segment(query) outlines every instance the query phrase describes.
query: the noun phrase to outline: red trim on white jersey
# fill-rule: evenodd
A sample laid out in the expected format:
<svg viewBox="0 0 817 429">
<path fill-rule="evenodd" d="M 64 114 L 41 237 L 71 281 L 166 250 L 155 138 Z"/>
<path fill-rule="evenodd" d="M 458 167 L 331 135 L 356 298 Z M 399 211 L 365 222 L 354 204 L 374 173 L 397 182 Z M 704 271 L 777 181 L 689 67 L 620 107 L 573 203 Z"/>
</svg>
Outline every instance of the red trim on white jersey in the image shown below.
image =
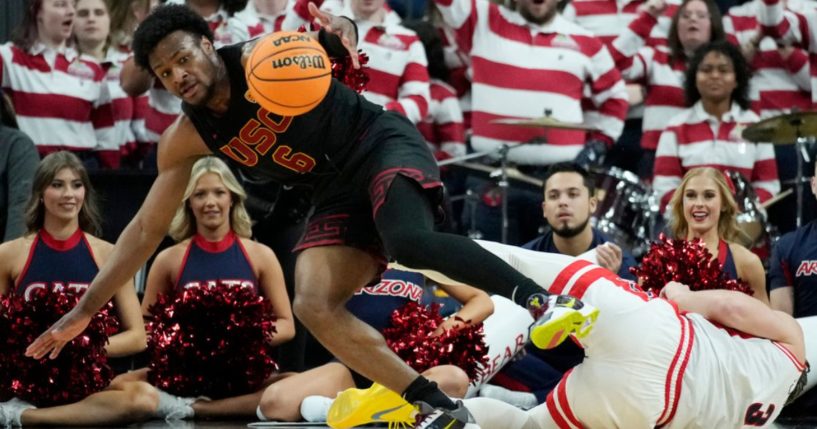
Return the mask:
<svg viewBox="0 0 817 429">
<path fill-rule="evenodd" d="M 794 365 L 797 370 L 801 372 L 805 370 L 806 368 L 805 364 L 800 362 L 792 352 L 785 346 L 775 341 L 771 342 L 786 355 Z"/>
<path fill-rule="evenodd" d="M 572 411 L 566 393 L 566 384 L 572 369 L 565 373 L 558 385 L 548 395 L 546 399 L 546 405 L 550 414 L 554 421 L 560 429 L 580 429 L 584 427 Z"/>
<path fill-rule="evenodd" d="M 681 395 L 681 391 L 683 383 L 683 377 L 689 361 L 694 341 L 694 330 L 690 321 L 685 317 L 678 313 L 676 307 L 676 314 L 680 323 L 681 333 L 678 347 L 668 370 L 665 387 L 665 403 L 664 408 L 657 422 L 657 426 L 662 426 L 667 424 L 674 418 Z"/>
</svg>

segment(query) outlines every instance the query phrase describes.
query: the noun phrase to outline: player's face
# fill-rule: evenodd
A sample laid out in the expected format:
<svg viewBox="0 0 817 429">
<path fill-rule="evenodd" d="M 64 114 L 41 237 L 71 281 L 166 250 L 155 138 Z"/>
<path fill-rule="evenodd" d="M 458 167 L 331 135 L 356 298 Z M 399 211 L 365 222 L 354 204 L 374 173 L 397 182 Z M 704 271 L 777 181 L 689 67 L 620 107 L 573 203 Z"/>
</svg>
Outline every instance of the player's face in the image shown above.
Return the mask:
<svg viewBox="0 0 817 429">
<path fill-rule="evenodd" d="M 589 227 L 589 219 L 596 206 L 596 199 L 590 197 L 588 188 L 584 185 L 582 176 L 577 173 L 569 172 L 555 173 L 546 181 L 544 200 L 542 207 L 544 216 L 556 235 L 568 238 L 577 235 Z"/>
<path fill-rule="evenodd" d="M 211 42 L 204 37 L 198 37 L 184 31 L 175 31 L 160 41 L 149 55 L 149 62 L 152 70 L 168 91 L 189 104 L 196 106 L 204 106 L 212 97 L 214 93 L 218 76 L 218 62 L 214 48 Z"/>
<path fill-rule="evenodd" d="M 703 176 L 695 176 L 688 181 L 683 193 L 684 216 L 687 223 L 689 231 L 699 236 L 712 229 L 717 228 L 722 208 L 722 197 L 719 189 L 715 181 L 711 178 Z"/>
<path fill-rule="evenodd" d="M 232 204 L 232 194 L 222 181 L 219 175 L 212 173 L 207 173 L 200 177 L 189 199 L 189 204 L 197 223 L 199 229 L 204 228 L 212 230 L 229 227 L 230 212 Z"/>
<path fill-rule="evenodd" d="M 61 221 L 68 221 L 77 220 L 85 198 L 86 189 L 79 175 L 70 168 L 64 168 L 59 170 L 51 182 L 45 189 L 42 196 L 45 209 L 45 214 L 46 218 L 55 218 Z"/>
<path fill-rule="evenodd" d="M 517 7 L 520 14 L 529 22 L 537 24 L 545 24 L 551 21 L 557 12 L 557 6 L 558 0 L 517 0 Z"/>
<path fill-rule="evenodd" d="M 110 19 L 107 8 L 103 0 L 78 0 L 76 7 L 76 16 L 74 26 L 74 32 L 77 38 L 80 42 L 95 43 L 104 43 L 108 36 L 110 31 Z"/>
<path fill-rule="evenodd" d="M 37 27 L 39 39 L 44 42 L 55 44 L 60 44 L 67 40 L 71 35 L 73 27 L 75 15 L 75 0 L 43 0 L 41 8 L 37 15 Z"/>
<path fill-rule="evenodd" d="M 730 100 L 733 92 L 737 86 L 736 76 L 733 63 L 730 58 L 718 52 L 709 52 L 705 56 L 698 68 L 696 75 L 696 85 L 702 100 L 716 102 Z"/>
<path fill-rule="evenodd" d="M 680 14 L 677 28 L 679 40 L 685 51 L 690 53 L 709 41 L 711 37 L 711 26 L 710 15 L 706 5 L 703 1 L 695 0 L 689 2 L 681 9 L 676 13 Z"/>
</svg>

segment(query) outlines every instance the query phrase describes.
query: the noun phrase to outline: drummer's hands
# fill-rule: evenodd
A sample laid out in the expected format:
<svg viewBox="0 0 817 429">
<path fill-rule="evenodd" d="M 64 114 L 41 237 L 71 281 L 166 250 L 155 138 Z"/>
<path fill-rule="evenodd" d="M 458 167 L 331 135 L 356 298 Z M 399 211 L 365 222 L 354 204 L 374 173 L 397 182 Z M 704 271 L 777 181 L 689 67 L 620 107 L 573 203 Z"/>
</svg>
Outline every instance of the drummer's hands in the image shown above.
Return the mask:
<svg viewBox="0 0 817 429">
<path fill-rule="evenodd" d="M 82 313 L 77 306 L 67 313 L 37 338 L 25 351 L 25 356 L 40 359 L 49 353 L 49 359 L 55 359 L 67 343 L 84 331 L 90 322 L 92 316 Z"/>
<path fill-rule="evenodd" d="M 350 19 L 343 17 L 334 15 L 325 11 L 320 10 L 314 3 L 310 2 L 308 6 L 310 14 L 317 19 L 322 28 L 327 32 L 337 35 L 348 52 L 355 70 L 360 68 L 356 44 L 358 39 L 355 26 Z"/>
<path fill-rule="evenodd" d="M 608 150 L 607 144 L 601 140 L 591 139 L 586 142 L 584 146 L 576 156 L 574 160 L 575 164 L 585 169 L 591 170 L 602 166 Z"/>
<path fill-rule="evenodd" d="M 599 266 L 600 266 L 614 273 L 618 273 L 622 263 L 622 251 L 620 247 L 610 241 L 596 247 L 596 254 Z"/>
</svg>

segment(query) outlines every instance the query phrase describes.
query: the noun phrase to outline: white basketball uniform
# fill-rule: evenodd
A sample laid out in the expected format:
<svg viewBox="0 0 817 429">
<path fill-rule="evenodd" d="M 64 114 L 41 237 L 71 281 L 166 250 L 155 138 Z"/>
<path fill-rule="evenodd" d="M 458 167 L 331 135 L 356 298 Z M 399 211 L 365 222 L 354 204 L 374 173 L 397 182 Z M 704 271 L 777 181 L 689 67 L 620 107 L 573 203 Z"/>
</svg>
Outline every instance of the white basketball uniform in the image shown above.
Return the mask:
<svg viewBox="0 0 817 429">
<path fill-rule="evenodd" d="M 786 348 L 772 341 L 748 336 L 713 324 L 697 314 L 682 314 L 670 301 L 651 297 L 637 286 L 590 262 L 563 255 L 537 252 L 480 240 L 481 245 L 541 285 L 548 285 L 551 293 L 572 295 L 599 309 L 599 316 L 591 333 L 581 341 L 586 353 L 586 360 L 566 374 L 543 404 L 527 412 L 527 417 L 510 415 L 497 410 L 474 413 L 481 428 L 629 428 L 723 428 L 760 427 L 773 423 L 804 368 Z M 425 272 L 431 279 L 436 277 L 435 272 Z M 518 426 L 507 426 L 512 422 L 518 422 Z"/>
</svg>

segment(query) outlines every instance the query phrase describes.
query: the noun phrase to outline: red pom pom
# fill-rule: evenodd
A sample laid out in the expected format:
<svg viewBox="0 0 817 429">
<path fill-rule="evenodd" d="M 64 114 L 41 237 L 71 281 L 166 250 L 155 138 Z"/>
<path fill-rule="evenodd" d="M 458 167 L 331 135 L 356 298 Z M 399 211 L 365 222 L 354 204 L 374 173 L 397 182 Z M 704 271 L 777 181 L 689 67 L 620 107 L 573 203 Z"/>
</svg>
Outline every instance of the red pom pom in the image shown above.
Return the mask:
<svg viewBox="0 0 817 429">
<path fill-rule="evenodd" d="M 409 303 L 393 312 L 391 318 L 391 327 L 384 330 L 383 334 L 389 347 L 409 365 L 419 373 L 435 366 L 449 364 L 461 367 L 472 381 L 480 376 L 488 362 L 487 349 L 484 339 L 483 324 L 481 323 L 447 331 L 433 338 L 432 334 L 444 321 L 439 312 L 440 305 L 435 303 L 428 308 L 413 302 Z"/>
<path fill-rule="evenodd" d="M 334 57 L 330 57 L 332 76 L 344 84 L 358 93 L 365 91 L 370 79 L 366 71 L 369 58 L 362 50 L 358 50 L 358 61 L 361 68 L 355 69 L 350 56 L 346 55 L 340 58 Z M 296 30 L 299 32 L 318 31 L 321 27 L 311 22 L 306 25 L 302 25 Z"/>
<path fill-rule="evenodd" d="M 652 243 L 650 249 L 642 260 L 640 267 L 630 267 L 631 272 L 639 279 L 642 289 L 658 293 L 670 281 L 675 281 L 688 285 L 693 290 L 723 289 L 739 291 L 753 296 L 753 292 L 746 281 L 739 279 L 727 279 L 718 261 L 712 259 L 712 255 L 700 239 L 690 241 L 684 240 L 675 240 L 668 238 L 662 233 L 657 241 Z"/>
<path fill-rule="evenodd" d="M 179 293 L 157 296 L 157 302 L 149 308 L 153 317 L 148 326 L 149 381 L 161 389 L 176 395 L 188 397 L 205 395 L 214 399 L 250 393 L 258 390 L 278 367 L 273 358 L 274 348 L 268 343 L 275 332 L 275 319 L 270 302 L 250 289 L 237 286 L 215 288 L 202 287 L 187 289 Z"/>
<path fill-rule="evenodd" d="M 0 364 L 1 383 L 7 390 L 7 394 L 39 406 L 52 406 L 76 402 L 107 387 L 114 375 L 108 363 L 105 348 L 109 336 L 118 331 L 119 321 L 109 314 L 113 307 L 110 302 L 99 312 L 94 315 L 85 331 L 65 346 L 57 358 L 52 360 L 47 357 L 37 360 L 23 356 L 26 347 L 63 315 L 74 307 L 84 291 L 77 293 L 36 289 L 26 302 L 23 296 L 12 294 L 5 296 L 0 303 L 3 309 L 2 318 L 6 320 L 0 327 L 6 331 L 0 333 L 5 340 L 0 355 L 5 357 Z"/>
<path fill-rule="evenodd" d="M 358 53 L 360 68 L 355 69 L 352 63 L 351 57 L 347 55 L 341 58 L 330 58 L 332 71 L 332 76 L 347 86 L 359 93 L 364 92 L 370 79 L 365 67 L 369 60 L 368 56 L 359 49 Z"/>
<path fill-rule="evenodd" d="M 13 398 L 9 389 L 8 377 L 13 369 L 9 361 L 9 354 L 3 350 L 0 354 L 0 378 L 0 402 L 4 402 Z M 8 306 L 7 302 L 8 296 L 0 296 L 0 338 L 6 339 L 11 337 L 13 334 L 10 329 L 10 326 L 8 314 Z"/>
</svg>

